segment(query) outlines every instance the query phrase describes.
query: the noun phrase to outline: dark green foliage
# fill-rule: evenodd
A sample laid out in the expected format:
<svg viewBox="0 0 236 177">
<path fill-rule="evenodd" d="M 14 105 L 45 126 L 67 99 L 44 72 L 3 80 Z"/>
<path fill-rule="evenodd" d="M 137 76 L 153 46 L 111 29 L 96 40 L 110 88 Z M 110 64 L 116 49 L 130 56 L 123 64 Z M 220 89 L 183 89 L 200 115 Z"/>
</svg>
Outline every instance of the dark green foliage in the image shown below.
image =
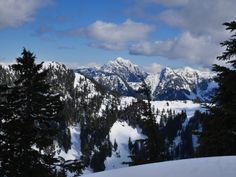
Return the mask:
<svg viewBox="0 0 236 177">
<path fill-rule="evenodd" d="M 76 123 L 76 116 L 75 99 L 74 101 L 75 95 L 74 85 L 75 75 L 72 69 L 67 69 L 65 65 L 54 62 L 50 62 L 47 68 L 47 75 L 46 79 L 49 84 L 50 82 L 51 88 L 54 92 L 61 94 L 60 95 L 63 100 L 63 107 L 61 111 L 60 112 L 60 116 L 62 116 L 64 120 L 61 124 L 60 132 L 59 132 L 58 136 L 58 140 L 59 146 L 62 146 L 66 153 L 71 146 L 71 138 L 69 129 L 67 127 L 72 124 L 72 125 Z"/>
<path fill-rule="evenodd" d="M 73 124 L 75 121 L 76 123 L 75 116 L 75 111 L 74 102 L 75 102 L 73 98 L 75 98 L 75 92 L 74 85 L 75 75 L 73 70 L 69 69 L 67 69 L 65 65 L 56 63 L 57 62 L 52 62 L 48 67 L 47 81 L 51 84 L 53 90 L 60 94 L 63 98 L 64 102 L 63 109 L 61 112 L 63 117 L 65 117 L 66 121 L 66 124 Z"/>
<path fill-rule="evenodd" d="M 12 66 L 13 70 L 17 73 L 18 76 L 15 81 L 13 86 L 2 86 L 0 92 L 1 96 L 0 105 L 0 113 L 1 119 L 0 123 L 1 133 L 0 154 L 1 168 L 0 172 L 2 176 L 10 177 L 21 176 L 34 176 L 36 177 L 59 176 L 59 168 L 55 168 L 59 165 L 58 159 L 54 158 L 55 150 L 54 143 L 58 138 L 61 126 L 64 122 L 64 120 L 61 116 L 60 112 L 63 107 L 59 94 L 55 94 L 48 83 L 46 82 L 47 70 L 42 70 L 42 64 L 35 64 L 35 56 L 30 52 L 24 49 L 22 53 L 22 57 L 17 58 L 17 63 Z"/>
<path fill-rule="evenodd" d="M 178 155 L 176 152 L 176 157 L 180 157 L 181 159 L 184 158 L 188 158 L 193 157 L 194 151 L 193 146 L 192 131 L 187 125 L 186 129 L 183 129 L 181 133 L 181 142 L 178 148 L 179 150 Z"/>
<path fill-rule="evenodd" d="M 233 34 L 230 39 L 220 44 L 227 48 L 218 58 L 217 56 L 218 60 L 224 61 L 228 64 L 227 66 L 213 65 L 213 70 L 217 72 L 217 75 L 215 79 L 219 86 L 217 90 L 215 95 L 212 100 L 213 105 L 208 107 L 209 113 L 208 119 L 205 119 L 203 123 L 203 131 L 200 138 L 200 142 L 199 155 L 202 156 L 232 155 L 236 155 L 236 81 L 236 58 L 235 60 L 236 52 L 236 22 L 233 21 L 229 23 L 225 23 L 226 29 L 232 32 Z"/>
<path fill-rule="evenodd" d="M 126 118 L 128 119 L 130 124 L 136 126 L 134 125 L 138 123 L 143 132 L 147 137 L 147 139 L 143 140 L 136 140 L 134 144 L 134 145 L 131 146 L 132 141 L 129 141 L 129 146 L 131 154 L 131 158 L 133 162 L 130 163 L 130 165 L 134 165 L 155 162 L 162 161 L 164 158 L 164 141 L 161 135 L 159 130 L 159 126 L 156 122 L 156 121 L 151 105 L 151 92 L 149 86 L 143 81 L 142 85 L 138 93 L 140 97 L 137 102 L 132 105 L 132 106 L 128 108 L 129 112 L 130 113 L 126 114 Z M 141 99 L 146 99 L 147 102 L 146 102 Z M 141 118 L 141 116 L 145 116 L 145 118 Z"/>
<path fill-rule="evenodd" d="M 132 146 L 131 150 L 130 151 L 130 155 L 131 153 L 130 157 L 132 160 L 132 162 L 127 163 L 132 166 L 135 165 L 139 165 L 143 164 L 150 163 L 150 160 L 146 158 L 148 158 L 147 140 L 142 140 L 142 139 L 140 140 L 136 140 Z"/>
<path fill-rule="evenodd" d="M 81 162 L 80 160 L 69 160 L 65 161 L 63 158 L 59 157 L 58 160 L 59 161 L 58 168 L 62 169 L 57 173 L 58 177 L 67 177 L 68 172 L 76 174 L 73 176 L 77 176 L 81 174 L 81 169 L 85 168 L 84 167 L 84 166 Z"/>
<path fill-rule="evenodd" d="M 95 90 L 102 94 L 98 94 L 93 97 L 92 98 L 88 96 L 90 92 L 89 87 L 88 79 L 82 77 L 79 81 L 81 87 L 76 89 L 75 97 L 76 103 L 75 101 L 76 113 L 76 119 L 80 122 L 81 130 L 80 136 L 81 142 L 81 151 L 82 155 L 81 158 L 83 162 L 84 162 L 86 166 L 90 166 L 94 171 L 101 171 L 105 169 L 104 161 L 107 156 L 111 156 L 112 152 L 112 144 L 109 139 L 109 132 L 112 126 L 117 119 L 118 113 L 117 104 L 118 106 L 118 99 L 115 97 L 111 98 L 111 95 L 104 91 L 103 88 L 96 84 Z M 98 114 L 104 99 L 108 100 L 105 110 L 102 111 L 102 116 Z"/>
<path fill-rule="evenodd" d="M 106 140 L 108 141 L 104 144 L 100 146 L 99 151 L 95 151 L 91 159 L 90 167 L 92 168 L 94 172 L 104 171 L 105 170 L 105 166 L 104 162 L 107 157 L 112 155 L 110 153 L 112 149 L 110 148 L 112 148 L 111 144 L 109 140 Z"/>
<path fill-rule="evenodd" d="M 168 114 L 168 117 L 166 125 L 164 129 L 163 130 L 163 131 L 167 138 L 169 142 L 172 142 L 177 135 L 177 132 L 182 129 L 182 125 L 186 119 L 187 117 L 185 112 L 183 111 L 179 114 L 175 115 L 175 117 L 172 117 L 172 114 Z"/>
<path fill-rule="evenodd" d="M 186 112 L 182 111 L 181 113 L 176 114 L 171 111 L 173 110 L 167 110 L 166 113 L 168 114 L 162 116 L 160 122 L 162 124 L 161 131 L 163 138 L 164 136 L 165 141 L 166 157 L 167 155 L 166 160 L 179 159 L 189 157 L 193 156 L 192 155 L 192 151 L 191 154 L 187 153 L 185 155 L 185 150 L 189 149 L 193 149 L 192 144 L 192 135 L 191 130 L 186 127 L 182 127 L 187 118 Z M 177 138 L 179 142 L 175 142 L 173 141 Z"/>
<path fill-rule="evenodd" d="M 115 139 L 113 147 L 115 152 L 116 150 L 117 152 L 118 145 L 116 141 L 116 139 Z"/>
<path fill-rule="evenodd" d="M 130 137 L 129 138 L 128 143 L 128 147 L 130 151 L 132 150 L 133 146 L 133 144 Z"/>
</svg>

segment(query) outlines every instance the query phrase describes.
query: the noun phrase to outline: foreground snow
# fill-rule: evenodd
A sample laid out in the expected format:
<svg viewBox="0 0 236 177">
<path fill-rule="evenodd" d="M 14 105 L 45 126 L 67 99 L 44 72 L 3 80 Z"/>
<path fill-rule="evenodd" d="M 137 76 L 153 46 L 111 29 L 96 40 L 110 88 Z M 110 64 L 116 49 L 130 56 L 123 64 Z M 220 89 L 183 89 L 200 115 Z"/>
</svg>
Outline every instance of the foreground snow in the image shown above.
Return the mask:
<svg viewBox="0 0 236 177">
<path fill-rule="evenodd" d="M 173 161 L 158 163 L 143 165 L 132 167 L 108 171 L 104 172 L 96 173 L 89 175 L 84 175 L 87 177 L 127 177 L 125 176 L 134 177 L 236 177 L 236 170 L 235 166 L 236 162 L 236 156 L 228 156 L 226 157 L 219 157 L 201 158 L 182 160 Z"/>
</svg>

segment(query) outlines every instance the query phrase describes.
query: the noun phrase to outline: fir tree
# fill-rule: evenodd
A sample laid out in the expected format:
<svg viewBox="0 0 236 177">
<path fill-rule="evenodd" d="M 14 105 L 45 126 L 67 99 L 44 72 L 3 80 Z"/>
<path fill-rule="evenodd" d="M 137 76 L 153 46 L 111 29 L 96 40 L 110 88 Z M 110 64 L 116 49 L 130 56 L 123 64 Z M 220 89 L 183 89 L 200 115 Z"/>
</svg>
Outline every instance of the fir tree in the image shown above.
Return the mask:
<svg viewBox="0 0 236 177">
<path fill-rule="evenodd" d="M 154 115 L 152 111 L 151 104 L 151 92 L 150 87 L 143 79 L 142 84 L 142 85 L 139 91 L 143 97 L 143 98 L 147 100 L 147 106 L 145 110 L 144 111 L 144 116 L 146 116 L 146 119 L 144 123 L 144 131 L 148 138 L 147 137 L 146 144 L 146 158 L 144 162 L 142 163 L 153 162 L 162 161 L 164 157 L 163 156 L 164 146 L 164 142 L 162 138 L 159 130 L 159 126 L 156 122 L 155 116 Z"/>
<path fill-rule="evenodd" d="M 130 153 L 133 147 L 133 144 L 130 137 L 129 137 L 128 142 L 128 146 Z"/>
<path fill-rule="evenodd" d="M 217 75 L 215 79 L 219 86 L 217 90 L 215 95 L 212 100 L 213 106 L 209 107 L 209 115 L 203 123 L 203 131 L 200 137 L 200 145 L 199 152 L 201 156 L 231 155 L 236 155 L 236 81 L 235 83 L 236 77 L 236 22 L 235 21 L 228 23 L 224 23 L 226 30 L 230 30 L 233 34 L 230 39 L 220 44 L 226 48 L 226 49 L 221 56 L 217 57 L 218 60 L 223 61 L 228 65 L 223 66 L 219 65 L 213 65 L 213 70 L 217 72 Z"/>
<path fill-rule="evenodd" d="M 22 53 L 22 57 L 17 58 L 17 63 L 12 66 L 13 69 L 18 76 L 12 87 L 6 86 L 2 87 L 0 92 L 1 96 L 0 105 L 0 112 L 1 119 L 0 123 L 1 133 L 0 154 L 1 168 L 0 172 L 1 176 L 11 177 L 32 176 L 38 177 L 58 176 L 59 173 L 56 168 L 56 163 L 59 164 L 58 160 L 54 158 L 55 151 L 54 144 L 60 131 L 60 126 L 63 121 L 62 117 L 60 115 L 60 111 L 64 107 L 60 99 L 60 95 L 53 93 L 50 86 L 46 81 L 47 71 L 42 69 L 42 64 L 36 64 L 34 54 L 24 49 Z"/>
<path fill-rule="evenodd" d="M 113 144 L 114 150 L 115 151 L 117 151 L 118 145 L 116 141 L 116 138 L 114 141 L 114 146 Z"/>
</svg>

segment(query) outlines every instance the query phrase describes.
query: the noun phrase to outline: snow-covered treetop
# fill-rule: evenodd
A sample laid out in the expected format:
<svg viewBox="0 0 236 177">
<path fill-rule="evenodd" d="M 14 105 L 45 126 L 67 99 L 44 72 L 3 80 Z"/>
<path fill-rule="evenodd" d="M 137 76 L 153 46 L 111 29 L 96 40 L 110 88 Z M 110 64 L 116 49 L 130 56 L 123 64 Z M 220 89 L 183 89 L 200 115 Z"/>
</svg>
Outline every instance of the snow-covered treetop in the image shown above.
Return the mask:
<svg viewBox="0 0 236 177">
<path fill-rule="evenodd" d="M 65 65 L 63 64 L 58 62 L 52 61 L 44 61 L 43 64 L 43 69 L 47 69 L 51 67 L 52 68 L 59 68 Z"/>
</svg>

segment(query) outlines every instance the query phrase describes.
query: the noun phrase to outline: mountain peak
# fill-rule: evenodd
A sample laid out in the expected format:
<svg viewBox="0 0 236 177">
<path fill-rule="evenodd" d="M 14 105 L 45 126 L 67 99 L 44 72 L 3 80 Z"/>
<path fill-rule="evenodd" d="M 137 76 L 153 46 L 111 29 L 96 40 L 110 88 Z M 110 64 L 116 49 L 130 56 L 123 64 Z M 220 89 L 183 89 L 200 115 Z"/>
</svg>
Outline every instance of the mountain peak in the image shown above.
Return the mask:
<svg viewBox="0 0 236 177">
<path fill-rule="evenodd" d="M 120 57 L 118 57 L 114 60 L 119 63 L 129 64 L 133 64 L 130 60 Z"/>
<path fill-rule="evenodd" d="M 83 73 L 88 76 L 92 77 L 99 82 L 104 85 L 109 89 L 118 91 L 122 95 L 126 95 L 133 96 L 134 91 L 139 87 L 143 78 L 149 84 L 151 85 L 152 96 L 158 100 L 184 100 L 200 98 L 203 101 L 207 101 L 209 97 L 213 94 L 215 86 L 214 81 L 212 81 L 212 73 L 209 71 L 203 71 L 189 67 L 184 67 L 177 69 L 173 69 L 169 67 L 162 68 L 158 73 L 153 74 L 144 72 L 138 65 L 134 64 L 129 60 L 125 59 L 121 57 L 115 59 L 110 61 L 97 70 L 92 69 L 80 70 Z"/>
<path fill-rule="evenodd" d="M 140 70 L 138 66 L 138 65 L 135 64 L 130 61 L 130 60 L 122 58 L 123 57 L 118 57 L 114 60 L 112 60 L 107 63 L 109 64 L 105 64 L 102 68 L 107 71 L 113 71 L 118 69 L 119 68 L 123 70 L 124 70 L 124 69 L 128 71 L 128 70 L 132 72 L 137 72 L 137 71 L 139 72 Z"/>
<path fill-rule="evenodd" d="M 105 66 L 114 67 L 119 67 L 117 66 L 122 67 L 126 67 L 131 69 L 136 68 L 139 66 L 133 63 L 129 60 L 121 57 L 118 57 L 114 60 L 109 61 L 107 65 Z"/>
<path fill-rule="evenodd" d="M 169 73 L 172 72 L 170 73 L 174 72 L 172 68 L 168 67 L 166 67 L 162 69 L 161 73 L 166 74 L 164 73 Z"/>
<path fill-rule="evenodd" d="M 140 76 L 142 77 L 146 77 L 146 73 L 141 70 L 138 65 L 134 64 L 129 60 L 125 59 L 121 57 L 119 57 L 114 60 L 110 61 L 106 64 L 101 67 L 101 70 L 105 72 L 112 73 L 118 75 L 124 80 L 128 82 L 139 82 L 140 80 Z"/>
</svg>

